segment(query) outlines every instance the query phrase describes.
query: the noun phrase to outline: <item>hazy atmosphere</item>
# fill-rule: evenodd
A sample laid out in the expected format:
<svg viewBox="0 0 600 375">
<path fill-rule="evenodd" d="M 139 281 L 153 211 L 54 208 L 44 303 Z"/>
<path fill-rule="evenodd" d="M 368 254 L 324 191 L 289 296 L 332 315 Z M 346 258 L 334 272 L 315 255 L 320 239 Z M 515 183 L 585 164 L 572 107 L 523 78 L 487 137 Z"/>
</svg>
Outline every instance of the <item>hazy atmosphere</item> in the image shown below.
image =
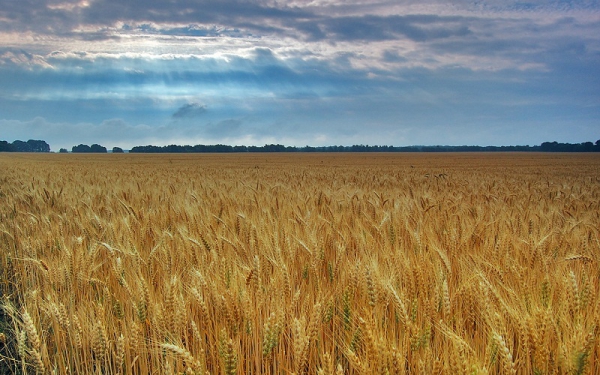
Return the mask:
<svg viewBox="0 0 600 375">
<path fill-rule="evenodd" d="M 498 145 L 539 144 L 545 141 L 572 142 L 596 141 L 600 133 L 600 4 L 596 1 L 456 1 L 451 4 L 441 1 L 237 0 L 215 1 L 102 0 L 76 1 L 26 0 L 5 2 L 0 9 L 0 140 L 45 139 L 55 151 L 81 143 L 95 143 L 126 148 L 148 144 L 225 144 L 258 145 L 273 143 L 301 146 L 368 144 L 395 145 Z"/>
</svg>

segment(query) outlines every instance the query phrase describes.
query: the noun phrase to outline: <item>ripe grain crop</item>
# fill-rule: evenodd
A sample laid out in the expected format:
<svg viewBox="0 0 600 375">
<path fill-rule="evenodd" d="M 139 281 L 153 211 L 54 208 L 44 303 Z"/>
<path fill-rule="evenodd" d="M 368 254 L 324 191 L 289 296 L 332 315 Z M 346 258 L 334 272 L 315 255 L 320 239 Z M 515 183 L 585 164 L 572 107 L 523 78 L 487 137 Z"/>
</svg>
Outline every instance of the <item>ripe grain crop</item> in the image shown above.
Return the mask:
<svg viewBox="0 0 600 375">
<path fill-rule="evenodd" d="M 127 155 L 0 154 L 0 338 L 0 369 L 2 373 L 141 374 L 532 374 L 600 374 L 600 283 L 600 156 L 588 154 L 330 154 Z"/>
</svg>

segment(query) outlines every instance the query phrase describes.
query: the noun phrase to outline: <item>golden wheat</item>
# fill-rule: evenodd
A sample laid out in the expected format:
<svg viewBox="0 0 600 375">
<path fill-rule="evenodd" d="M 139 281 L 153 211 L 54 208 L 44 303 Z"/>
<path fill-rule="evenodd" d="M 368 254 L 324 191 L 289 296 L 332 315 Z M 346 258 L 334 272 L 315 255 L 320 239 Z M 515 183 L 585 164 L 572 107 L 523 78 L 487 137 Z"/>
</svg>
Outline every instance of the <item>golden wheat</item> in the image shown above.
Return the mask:
<svg viewBox="0 0 600 375">
<path fill-rule="evenodd" d="M 600 157 L 589 154 L 427 154 L 59 155 L 1 154 L 0 159 L 0 288 L 2 295 L 1 347 L 13 358 L 0 358 L 0 370 L 7 373 L 32 372 L 131 374 L 166 373 L 251 374 L 498 373 L 505 374 L 554 373 L 597 374 L 600 370 L 600 340 L 596 339 L 600 324 Z"/>
</svg>

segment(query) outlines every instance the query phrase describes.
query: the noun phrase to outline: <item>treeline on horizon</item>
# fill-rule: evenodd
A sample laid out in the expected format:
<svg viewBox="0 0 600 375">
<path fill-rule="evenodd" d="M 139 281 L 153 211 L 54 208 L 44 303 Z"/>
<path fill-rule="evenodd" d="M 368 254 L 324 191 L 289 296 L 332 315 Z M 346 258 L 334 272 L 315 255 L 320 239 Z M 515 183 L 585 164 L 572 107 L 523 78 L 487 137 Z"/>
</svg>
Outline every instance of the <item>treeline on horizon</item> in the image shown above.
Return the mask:
<svg viewBox="0 0 600 375">
<path fill-rule="evenodd" d="M 552 142 L 545 142 L 538 146 L 414 146 L 374 146 L 364 145 L 342 146 L 306 146 L 302 147 L 286 146 L 278 144 L 271 144 L 263 146 L 250 146 L 210 145 L 183 146 L 179 145 L 157 146 L 150 145 L 133 147 L 129 152 L 134 153 L 217 153 L 270 152 L 511 152 L 529 152 L 533 151 L 544 152 L 600 152 L 600 139 L 595 144 L 591 142 L 576 144 Z"/>
<path fill-rule="evenodd" d="M 299 147 L 276 144 L 269 144 L 262 146 L 235 146 L 219 144 L 213 145 L 178 145 L 158 146 L 150 145 L 133 147 L 128 153 L 210 153 L 283 152 L 407 152 L 600 152 L 600 140 L 593 142 L 573 143 L 545 142 L 540 145 L 531 146 L 527 145 L 521 146 L 384 146 L 357 145 L 349 146 L 309 146 Z M 0 152 L 50 152 L 50 146 L 43 140 L 30 140 L 26 142 L 17 140 L 11 143 L 0 141 Z M 72 147 L 71 153 L 108 153 L 107 148 L 99 144 L 87 145 L 82 144 Z M 117 147 L 112 147 L 112 153 L 123 153 L 124 149 Z M 67 149 L 61 148 L 59 153 L 69 153 Z"/>
<path fill-rule="evenodd" d="M 45 141 L 41 140 L 29 140 L 26 142 L 20 140 L 16 140 L 10 144 L 6 141 L 0 141 L 0 152 L 50 152 L 50 146 Z"/>
</svg>

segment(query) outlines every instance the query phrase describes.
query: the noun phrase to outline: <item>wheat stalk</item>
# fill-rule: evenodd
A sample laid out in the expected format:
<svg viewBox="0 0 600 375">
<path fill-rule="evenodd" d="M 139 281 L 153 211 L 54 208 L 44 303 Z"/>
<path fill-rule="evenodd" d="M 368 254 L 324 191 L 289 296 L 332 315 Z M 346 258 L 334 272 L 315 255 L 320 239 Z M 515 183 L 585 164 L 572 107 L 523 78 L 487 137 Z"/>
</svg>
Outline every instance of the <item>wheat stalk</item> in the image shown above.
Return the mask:
<svg viewBox="0 0 600 375">
<path fill-rule="evenodd" d="M 27 337 L 30 343 L 32 348 L 39 351 L 41 345 L 41 341 L 34 323 L 31 317 L 27 311 L 23 311 L 22 316 L 25 332 L 27 333 Z"/>
</svg>

